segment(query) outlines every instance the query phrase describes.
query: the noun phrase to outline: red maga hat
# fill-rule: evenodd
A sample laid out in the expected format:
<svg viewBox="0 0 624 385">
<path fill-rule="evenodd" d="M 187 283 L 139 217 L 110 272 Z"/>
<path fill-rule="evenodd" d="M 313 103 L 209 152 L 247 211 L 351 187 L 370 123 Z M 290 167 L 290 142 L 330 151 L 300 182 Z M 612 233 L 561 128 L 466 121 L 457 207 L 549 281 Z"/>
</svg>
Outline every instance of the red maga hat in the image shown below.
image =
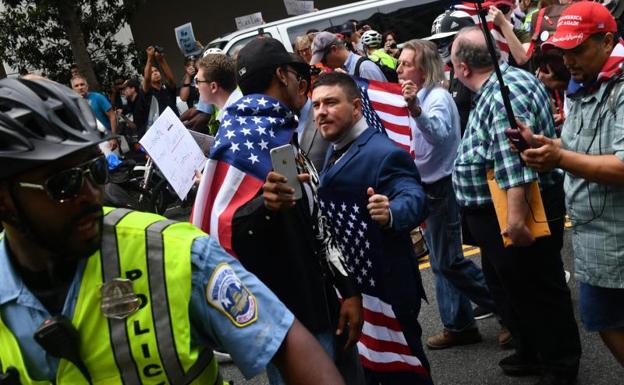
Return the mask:
<svg viewBox="0 0 624 385">
<path fill-rule="evenodd" d="M 547 48 L 554 46 L 565 50 L 574 48 L 585 42 L 592 34 L 609 32 L 613 33 L 617 33 L 617 26 L 615 20 L 607 8 L 600 3 L 585 1 L 574 3 L 564 10 L 558 20 L 556 31 L 552 37 L 543 43 L 542 47 Z"/>
</svg>

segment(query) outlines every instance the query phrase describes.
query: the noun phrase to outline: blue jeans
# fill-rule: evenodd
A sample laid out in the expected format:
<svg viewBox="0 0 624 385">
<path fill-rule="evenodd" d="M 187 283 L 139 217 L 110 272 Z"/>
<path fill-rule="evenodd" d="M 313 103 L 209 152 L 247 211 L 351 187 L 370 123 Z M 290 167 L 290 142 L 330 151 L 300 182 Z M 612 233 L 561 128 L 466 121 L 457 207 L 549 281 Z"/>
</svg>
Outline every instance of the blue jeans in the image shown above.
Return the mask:
<svg viewBox="0 0 624 385">
<path fill-rule="evenodd" d="M 475 322 L 473 316 L 470 300 L 479 305 L 491 311 L 495 311 L 495 305 L 490 295 L 481 269 L 474 263 L 463 256 L 461 233 L 461 223 L 459 211 L 452 185 L 452 180 L 449 176 L 431 184 L 424 185 L 430 209 L 430 214 L 426 221 L 424 236 L 430 251 L 430 261 L 435 278 L 436 296 L 441 320 L 445 328 L 451 331 L 459 331 L 472 327 Z"/>
<path fill-rule="evenodd" d="M 346 385 L 364 385 L 364 372 L 359 360 L 357 349 L 355 346 L 346 352 L 337 354 L 340 357 L 336 357 L 335 336 L 329 331 L 324 332 L 320 332 L 313 334 L 325 351 L 335 363 L 344 380 Z M 286 385 L 277 367 L 271 363 L 267 364 L 266 372 L 270 385 Z"/>
</svg>

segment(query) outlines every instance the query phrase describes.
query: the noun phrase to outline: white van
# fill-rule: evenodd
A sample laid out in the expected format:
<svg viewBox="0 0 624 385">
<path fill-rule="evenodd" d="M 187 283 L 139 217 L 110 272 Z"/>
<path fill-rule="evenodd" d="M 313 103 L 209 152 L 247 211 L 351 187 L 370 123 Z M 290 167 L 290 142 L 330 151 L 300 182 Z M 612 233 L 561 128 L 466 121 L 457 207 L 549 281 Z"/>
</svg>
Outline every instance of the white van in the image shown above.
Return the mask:
<svg viewBox="0 0 624 385">
<path fill-rule="evenodd" d="M 321 31 L 331 27 L 339 26 L 351 19 L 368 24 L 379 32 L 392 31 L 396 33 L 398 42 L 429 36 L 434 18 L 444 11 L 444 7 L 439 0 L 367 0 L 361 1 L 267 23 L 261 26 L 244 29 L 213 40 L 209 43 L 207 48 L 219 48 L 232 57 L 245 45 L 259 34 L 263 33 L 281 41 L 288 51 L 293 51 L 292 45 L 296 37 L 305 34 L 307 30 L 315 29 Z"/>
</svg>

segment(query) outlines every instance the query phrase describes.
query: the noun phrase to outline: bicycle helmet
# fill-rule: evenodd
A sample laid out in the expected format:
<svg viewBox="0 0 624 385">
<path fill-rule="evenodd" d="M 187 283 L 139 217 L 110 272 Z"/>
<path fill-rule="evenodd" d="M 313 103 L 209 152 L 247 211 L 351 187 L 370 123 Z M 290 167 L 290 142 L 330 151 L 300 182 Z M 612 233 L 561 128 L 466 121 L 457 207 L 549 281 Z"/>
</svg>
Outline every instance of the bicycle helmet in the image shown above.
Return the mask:
<svg viewBox="0 0 624 385">
<path fill-rule="evenodd" d="M 208 48 L 203 52 L 202 57 L 205 57 L 210 54 L 224 54 L 223 50 L 219 48 Z"/>
<path fill-rule="evenodd" d="M 366 46 L 370 48 L 380 48 L 382 45 L 382 36 L 379 32 L 372 30 L 368 30 L 361 35 L 361 42 Z"/>
<path fill-rule="evenodd" d="M 43 164 L 59 159 L 107 140 L 97 129 L 95 117 L 87 101 L 67 87 L 46 79 L 17 79 L 8 78 L 0 80 L 0 179 L 8 178 Z"/>
</svg>

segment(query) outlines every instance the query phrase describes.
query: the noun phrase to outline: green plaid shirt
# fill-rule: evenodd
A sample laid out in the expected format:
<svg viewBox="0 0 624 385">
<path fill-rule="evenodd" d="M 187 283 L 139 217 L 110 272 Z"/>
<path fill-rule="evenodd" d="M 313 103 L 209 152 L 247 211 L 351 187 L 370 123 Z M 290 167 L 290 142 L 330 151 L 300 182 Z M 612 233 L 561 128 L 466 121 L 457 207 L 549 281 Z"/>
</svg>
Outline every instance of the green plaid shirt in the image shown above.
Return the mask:
<svg viewBox="0 0 624 385">
<path fill-rule="evenodd" d="M 539 179 L 540 187 L 553 185 L 562 178 L 559 171 L 540 174 L 522 165 L 518 154 L 512 152 L 509 141 L 504 132 L 509 125 L 496 75 L 494 71 L 475 95 L 475 105 L 471 111 L 466 129 L 458 150 L 453 173 L 453 183 L 458 203 L 462 207 L 479 207 L 491 204 L 491 198 L 487 183 L 487 170 L 494 169 L 496 183 L 504 190 L 530 183 Z M 511 105 L 517 119 L 527 124 L 535 133 L 550 137 L 555 137 L 554 124 L 546 91 L 540 82 L 528 72 L 502 63 L 500 66 L 505 84 L 509 87 Z"/>
<path fill-rule="evenodd" d="M 566 172 L 565 185 L 567 211 L 573 222 L 573 245 L 575 260 L 575 275 L 578 280 L 595 286 L 624 289 L 624 186 L 613 184 L 608 185 L 591 182 Z M 576 152 L 594 155 L 613 154 L 624 162 L 624 87 L 619 90 L 617 94 L 613 94 L 614 100 L 609 102 L 611 92 L 608 88 L 608 82 L 603 82 L 596 92 L 569 97 L 570 111 L 562 129 L 562 141 L 564 148 Z"/>
</svg>

